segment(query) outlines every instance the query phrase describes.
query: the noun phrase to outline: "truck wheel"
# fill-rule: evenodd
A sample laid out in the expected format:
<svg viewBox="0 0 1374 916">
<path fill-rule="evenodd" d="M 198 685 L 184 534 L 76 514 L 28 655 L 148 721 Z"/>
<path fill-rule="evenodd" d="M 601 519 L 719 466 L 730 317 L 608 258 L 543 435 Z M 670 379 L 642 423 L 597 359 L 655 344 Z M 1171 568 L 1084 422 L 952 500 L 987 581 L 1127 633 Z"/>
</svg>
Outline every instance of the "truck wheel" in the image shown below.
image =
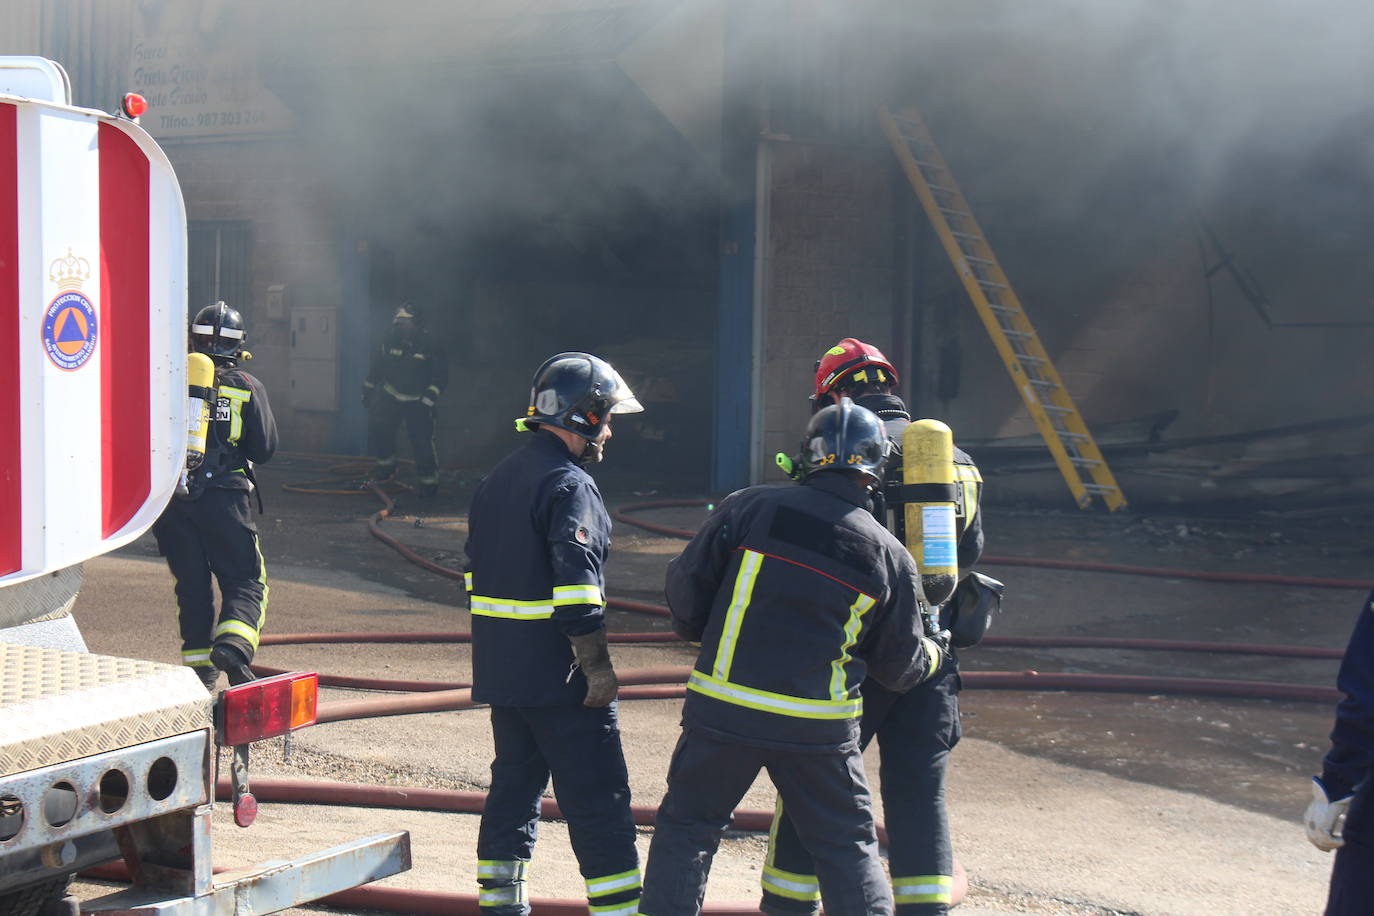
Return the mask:
<svg viewBox="0 0 1374 916">
<path fill-rule="evenodd" d="M 49 901 L 56 901 L 66 896 L 67 889 L 72 879 L 70 875 L 60 877 L 34 883 L 0 895 L 0 916 L 39 916 Z"/>
</svg>

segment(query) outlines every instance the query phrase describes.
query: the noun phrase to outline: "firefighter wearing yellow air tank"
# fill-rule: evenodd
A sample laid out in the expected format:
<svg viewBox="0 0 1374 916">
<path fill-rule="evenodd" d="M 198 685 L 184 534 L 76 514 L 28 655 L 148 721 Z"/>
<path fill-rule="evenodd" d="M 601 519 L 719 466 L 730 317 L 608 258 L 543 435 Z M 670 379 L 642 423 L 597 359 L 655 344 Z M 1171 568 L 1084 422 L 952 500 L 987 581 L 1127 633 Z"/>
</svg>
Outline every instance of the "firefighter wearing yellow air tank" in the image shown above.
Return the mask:
<svg viewBox="0 0 1374 916">
<path fill-rule="evenodd" d="M 982 555 L 981 476 L 969 456 L 954 446 L 947 427 L 933 420 L 913 424 L 902 400 L 894 393 L 899 375 L 877 347 L 846 337 L 818 359 L 813 399 L 816 410 L 848 397 L 880 416 L 894 448 L 884 493 L 887 506 L 875 505 L 875 513 L 909 546 L 919 566 L 929 605 L 941 607 L 938 623 L 931 611 L 927 631 L 946 633 L 955 648 L 976 644 L 1000 593 L 1000 584 L 972 573 L 955 587 L 960 571 L 966 574 Z M 898 916 L 947 914 L 954 885 L 953 858 L 943 792 L 948 755 L 960 738 L 957 656 L 951 651 L 950 661 L 934 678 L 905 693 L 895 693 L 870 680 L 863 683 L 862 745 L 878 737 L 883 805 L 889 840 L 889 868 Z M 819 908 L 820 888 L 816 872 L 785 811 L 779 805 L 763 875 L 763 911 L 770 914 L 814 913 Z"/>
<path fill-rule="evenodd" d="M 222 670 L 234 685 L 253 678 L 249 666 L 255 653 L 266 614 L 269 591 L 263 557 L 250 503 L 256 484 L 253 467 L 270 459 L 278 445 L 277 426 L 262 382 L 239 366 L 248 356 L 242 315 L 221 301 L 199 310 L 191 325 L 188 376 L 190 414 L 195 423 L 188 432 L 187 470 L 181 486 L 151 530 L 174 578 L 184 664 L 194 669 L 207 688 L 214 688 Z M 221 599 L 217 614 L 213 584 L 218 583 Z"/>
</svg>

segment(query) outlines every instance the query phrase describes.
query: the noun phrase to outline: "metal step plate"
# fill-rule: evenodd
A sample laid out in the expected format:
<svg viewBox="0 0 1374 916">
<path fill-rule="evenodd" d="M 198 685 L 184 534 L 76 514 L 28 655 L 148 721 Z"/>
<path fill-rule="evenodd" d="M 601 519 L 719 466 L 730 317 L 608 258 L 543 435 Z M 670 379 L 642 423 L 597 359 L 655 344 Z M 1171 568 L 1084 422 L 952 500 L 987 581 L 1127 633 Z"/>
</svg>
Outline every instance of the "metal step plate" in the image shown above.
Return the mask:
<svg viewBox="0 0 1374 916">
<path fill-rule="evenodd" d="M 29 646 L 0 644 L 0 777 L 211 727 L 212 723 L 212 700 L 192 670 L 181 666 Z"/>
</svg>

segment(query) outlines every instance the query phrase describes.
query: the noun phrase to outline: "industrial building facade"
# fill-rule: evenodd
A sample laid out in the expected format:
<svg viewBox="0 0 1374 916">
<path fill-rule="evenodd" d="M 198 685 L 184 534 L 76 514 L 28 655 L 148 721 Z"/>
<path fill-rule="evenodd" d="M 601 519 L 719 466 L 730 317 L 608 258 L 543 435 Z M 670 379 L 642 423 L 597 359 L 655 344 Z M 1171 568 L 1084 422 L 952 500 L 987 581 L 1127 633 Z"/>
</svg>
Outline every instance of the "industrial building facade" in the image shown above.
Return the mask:
<svg viewBox="0 0 1374 916">
<path fill-rule="evenodd" d="M 191 219 L 191 306 L 223 298 L 245 312 L 255 372 L 271 389 L 287 449 L 363 453 L 366 417 L 358 396 L 368 360 L 400 302 L 414 303 L 451 354 L 453 383 L 437 407 L 440 463 L 477 469 L 510 447 L 533 367 L 558 349 L 593 349 L 620 367 L 649 409 L 618 428 L 615 460 L 646 488 L 723 491 L 775 476 L 773 453 L 793 450 L 806 419 L 814 361 L 844 335 L 878 343 L 903 371 L 903 392 L 921 415 L 942 417 L 988 466 L 1007 465 L 1002 493 L 1053 500 L 1064 496 L 1022 403 L 878 125 L 878 106 L 919 105 L 1078 407 L 1123 464 L 1123 487 L 1162 501 L 1204 498 L 1219 487 L 1258 497 L 1357 487 L 1368 468 L 1374 270 L 1361 263 L 1373 219 L 1368 117 L 1352 94 L 1302 108 L 1297 87 L 1208 69 L 1209 18 L 1175 23 L 1142 8 L 1131 20 L 1053 21 L 1069 2 L 1030 12 L 1017 5 L 617 0 L 421 3 L 104 0 L 21 0 L 0 14 L 2 52 L 52 56 L 72 73 L 77 104 L 112 109 L 123 91 L 143 92 L 152 105 L 143 122 L 175 163 Z M 1272 49 L 1231 45 L 1241 65 L 1261 60 Z"/>
</svg>

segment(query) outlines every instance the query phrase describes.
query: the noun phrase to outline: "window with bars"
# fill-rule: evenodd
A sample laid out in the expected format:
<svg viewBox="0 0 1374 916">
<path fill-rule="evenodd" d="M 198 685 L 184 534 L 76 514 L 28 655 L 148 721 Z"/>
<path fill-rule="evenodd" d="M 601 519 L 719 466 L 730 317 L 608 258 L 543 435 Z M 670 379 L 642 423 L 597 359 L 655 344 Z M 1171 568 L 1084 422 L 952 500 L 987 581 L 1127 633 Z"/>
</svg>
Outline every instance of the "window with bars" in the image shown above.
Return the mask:
<svg viewBox="0 0 1374 916">
<path fill-rule="evenodd" d="M 206 305 L 222 300 L 242 313 L 247 313 L 251 294 L 250 249 L 250 228 L 247 222 L 195 221 L 188 224 L 189 270 L 188 274 L 189 296 L 188 308 L 191 316 Z"/>
</svg>

